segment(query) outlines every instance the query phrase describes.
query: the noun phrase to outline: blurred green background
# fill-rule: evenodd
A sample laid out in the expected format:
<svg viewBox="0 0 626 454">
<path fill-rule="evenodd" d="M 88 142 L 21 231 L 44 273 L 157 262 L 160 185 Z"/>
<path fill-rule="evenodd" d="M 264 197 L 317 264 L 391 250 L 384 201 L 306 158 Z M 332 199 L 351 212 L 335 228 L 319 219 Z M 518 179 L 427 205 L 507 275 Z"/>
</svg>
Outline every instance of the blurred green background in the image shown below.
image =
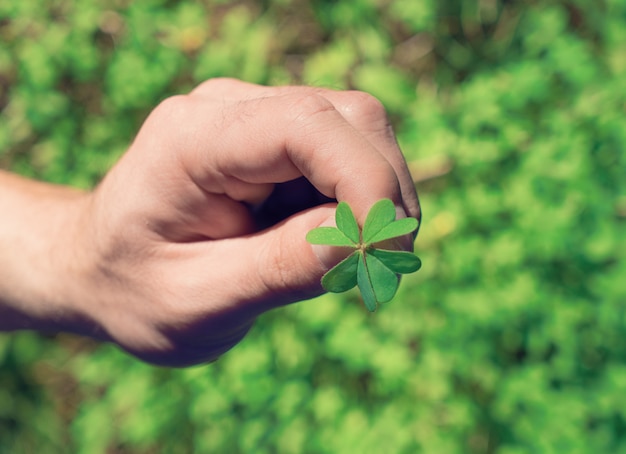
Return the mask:
<svg viewBox="0 0 626 454">
<path fill-rule="evenodd" d="M 377 96 L 387 107 L 419 189 L 425 215 L 416 247 L 425 267 L 404 279 L 396 299 L 371 317 L 360 304 L 357 293 L 326 296 L 264 315 L 245 341 L 215 364 L 182 370 L 151 368 L 109 346 L 66 335 L 9 334 L 0 335 L 0 453 L 501 453 L 626 453 L 626 3 L 622 0 L 443 0 L 273 0 L 257 1 L 3 0 L 0 4 L 0 166 L 38 179 L 91 188 L 126 148 L 149 111 L 164 98 L 214 76 L 230 76 L 262 84 L 308 84 L 365 90 Z"/>
</svg>

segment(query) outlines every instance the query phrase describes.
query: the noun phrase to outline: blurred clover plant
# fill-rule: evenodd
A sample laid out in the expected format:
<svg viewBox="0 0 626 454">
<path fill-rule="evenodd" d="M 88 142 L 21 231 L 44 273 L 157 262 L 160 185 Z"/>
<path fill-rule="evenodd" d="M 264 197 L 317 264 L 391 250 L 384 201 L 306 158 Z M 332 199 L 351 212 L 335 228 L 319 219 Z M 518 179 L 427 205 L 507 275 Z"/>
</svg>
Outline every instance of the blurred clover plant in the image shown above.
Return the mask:
<svg viewBox="0 0 626 454">
<path fill-rule="evenodd" d="M 353 252 L 324 275 L 321 281 L 323 288 L 330 292 L 339 293 L 347 291 L 358 285 L 366 308 L 371 312 L 375 311 L 378 304 L 390 301 L 394 296 L 399 285 L 399 274 L 406 274 L 415 272 L 421 268 L 421 260 L 411 252 L 383 249 L 376 246 L 382 242 L 414 232 L 418 226 L 417 219 L 410 217 L 396 220 L 395 206 L 390 199 L 381 199 L 371 207 L 361 230 L 349 205 L 345 202 L 338 202 L 335 215 L 336 227 L 319 227 L 312 230 L 306 236 L 307 241 L 312 244 L 354 248 Z"/>
</svg>

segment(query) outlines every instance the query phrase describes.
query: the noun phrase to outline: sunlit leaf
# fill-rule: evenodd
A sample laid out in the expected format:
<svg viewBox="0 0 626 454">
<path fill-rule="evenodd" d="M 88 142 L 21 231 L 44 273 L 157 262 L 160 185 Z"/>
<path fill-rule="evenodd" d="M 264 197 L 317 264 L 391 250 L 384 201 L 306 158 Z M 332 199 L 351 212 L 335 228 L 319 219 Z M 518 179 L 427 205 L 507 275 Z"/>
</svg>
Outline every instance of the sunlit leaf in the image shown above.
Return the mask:
<svg viewBox="0 0 626 454">
<path fill-rule="evenodd" d="M 418 222 L 417 219 L 410 217 L 397 220 L 385 226 L 367 240 L 368 243 L 374 243 L 397 237 L 408 234 L 416 230 L 418 226 Z"/>
<path fill-rule="evenodd" d="M 326 273 L 322 278 L 321 282 L 323 287 L 329 292 L 340 293 L 351 289 L 357 285 L 357 266 L 359 259 L 359 253 L 355 252 L 342 261 Z"/>
<path fill-rule="evenodd" d="M 377 300 L 369 277 L 364 255 L 363 253 L 358 253 L 357 280 L 358 286 L 365 305 L 370 312 L 375 312 L 377 305 Z"/>
<path fill-rule="evenodd" d="M 360 230 L 351 208 L 349 206 L 346 202 L 339 202 L 336 209 L 335 217 L 337 228 L 347 237 L 355 243 L 360 243 Z"/>
<path fill-rule="evenodd" d="M 416 271 L 421 267 L 421 261 L 414 254 L 404 251 L 380 250 L 372 246 L 372 243 L 408 234 L 417 228 L 418 222 L 415 218 L 405 218 L 395 221 L 396 211 L 393 202 L 387 198 L 374 204 L 367 216 L 362 233 L 351 209 L 347 203 L 341 201 L 337 206 L 335 216 L 337 227 L 319 227 L 310 231 L 306 238 L 310 243 L 353 248 L 353 253 L 326 273 L 322 278 L 322 286 L 329 292 L 341 293 L 358 285 L 366 308 L 371 312 L 375 311 L 378 304 L 390 301 L 396 293 L 399 283 L 399 275 Z"/>
<path fill-rule="evenodd" d="M 312 244 L 336 246 L 345 246 L 354 247 L 355 245 L 350 238 L 349 238 L 337 228 L 333 227 L 318 227 L 308 232 L 306 236 L 307 241 Z"/>
<path fill-rule="evenodd" d="M 368 253 L 378 259 L 388 268 L 395 273 L 404 274 L 413 273 L 421 268 L 421 260 L 414 253 L 403 251 L 394 251 L 371 248 L 372 249 L 368 249 Z"/>
<path fill-rule="evenodd" d="M 394 221 L 396 216 L 395 206 L 391 200 L 387 199 L 382 199 L 373 205 L 368 214 L 365 222 L 363 228 L 362 236 L 365 243 L 370 243 L 372 237 L 373 237 L 386 226 Z"/>
<path fill-rule="evenodd" d="M 373 289 L 377 302 L 382 303 L 390 301 L 396 293 L 399 283 L 399 279 L 397 275 L 387 267 L 377 258 L 369 253 L 365 253 L 365 260 L 370 283 Z"/>
</svg>

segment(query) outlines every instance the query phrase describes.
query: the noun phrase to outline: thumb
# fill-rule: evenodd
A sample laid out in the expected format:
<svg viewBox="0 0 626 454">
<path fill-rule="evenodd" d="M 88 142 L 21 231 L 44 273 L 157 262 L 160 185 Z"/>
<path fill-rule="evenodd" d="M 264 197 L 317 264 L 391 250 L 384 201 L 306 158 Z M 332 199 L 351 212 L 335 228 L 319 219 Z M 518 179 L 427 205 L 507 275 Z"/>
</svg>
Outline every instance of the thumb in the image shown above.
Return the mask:
<svg viewBox="0 0 626 454">
<path fill-rule="evenodd" d="M 306 235 L 311 229 L 321 226 L 335 226 L 335 206 L 330 204 L 313 208 L 297 214 L 271 228 L 249 238 L 256 245 L 248 244 L 260 252 L 249 263 L 255 269 L 249 270 L 257 275 L 256 289 L 250 288 L 254 292 L 258 292 L 257 296 L 251 295 L 251 300 L 263 301 L 262 305 L 271 308 L 314 297 L 324 293 L 320 280 L 324 273 L 348 255 L 350 251 L 344 248 L 312 245 L 306 241 Z"/>
</svg>

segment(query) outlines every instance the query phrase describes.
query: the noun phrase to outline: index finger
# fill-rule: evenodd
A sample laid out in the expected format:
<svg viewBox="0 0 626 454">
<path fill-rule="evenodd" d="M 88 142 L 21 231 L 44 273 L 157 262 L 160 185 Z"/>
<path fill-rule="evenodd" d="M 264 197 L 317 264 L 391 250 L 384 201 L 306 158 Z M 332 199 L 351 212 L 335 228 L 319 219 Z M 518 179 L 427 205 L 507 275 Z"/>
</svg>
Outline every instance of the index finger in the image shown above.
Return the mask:
<svg viewBox="0 0 626 454">
<path fill-rule="evenodd" d="M 181 160 L 194 181 L 207 191 L 226 194 L 236 199 L 245 200 L 248 196 L 253 198 L 256 186 L 289 181 L 304 175 L 323 195 L 350 203 L 358 219 L 362 222 L 370 207 L 381 198 L 389 198 L 399 207 L 403 206 L 398 175 L 385 157 L 348 122 L 326 98 L 318 94 L 307 91 L 229 103 L 190 97 L 183 116 L 186 130 L 196 124 L 196 129 L 203 132 L 194 141 L 197 146 L 182 153 Z"/>
<path fill-rule="evenodd" d="M 398 145 L 387 113 L 383 105 L 378 99 L 367 93 L 359 91 L 336 90 L 322 87 L 294 86 L 286 86 L 268 87 L 230 78 L 214 78 L 204 82 L 193 90 L 193 95 L 239 101 L 248 99 L 266 97 L 287 94 L 302 94 L 307 92 L 321 95 L 332 103 L 335 108 L 353 128 L 374 146 L 387 160 L 394 169 L 399 181 L 405 210 L 408 215 L 421 219 L 421 211 L 416 189 L 403 154 Z"/>
</svg>

